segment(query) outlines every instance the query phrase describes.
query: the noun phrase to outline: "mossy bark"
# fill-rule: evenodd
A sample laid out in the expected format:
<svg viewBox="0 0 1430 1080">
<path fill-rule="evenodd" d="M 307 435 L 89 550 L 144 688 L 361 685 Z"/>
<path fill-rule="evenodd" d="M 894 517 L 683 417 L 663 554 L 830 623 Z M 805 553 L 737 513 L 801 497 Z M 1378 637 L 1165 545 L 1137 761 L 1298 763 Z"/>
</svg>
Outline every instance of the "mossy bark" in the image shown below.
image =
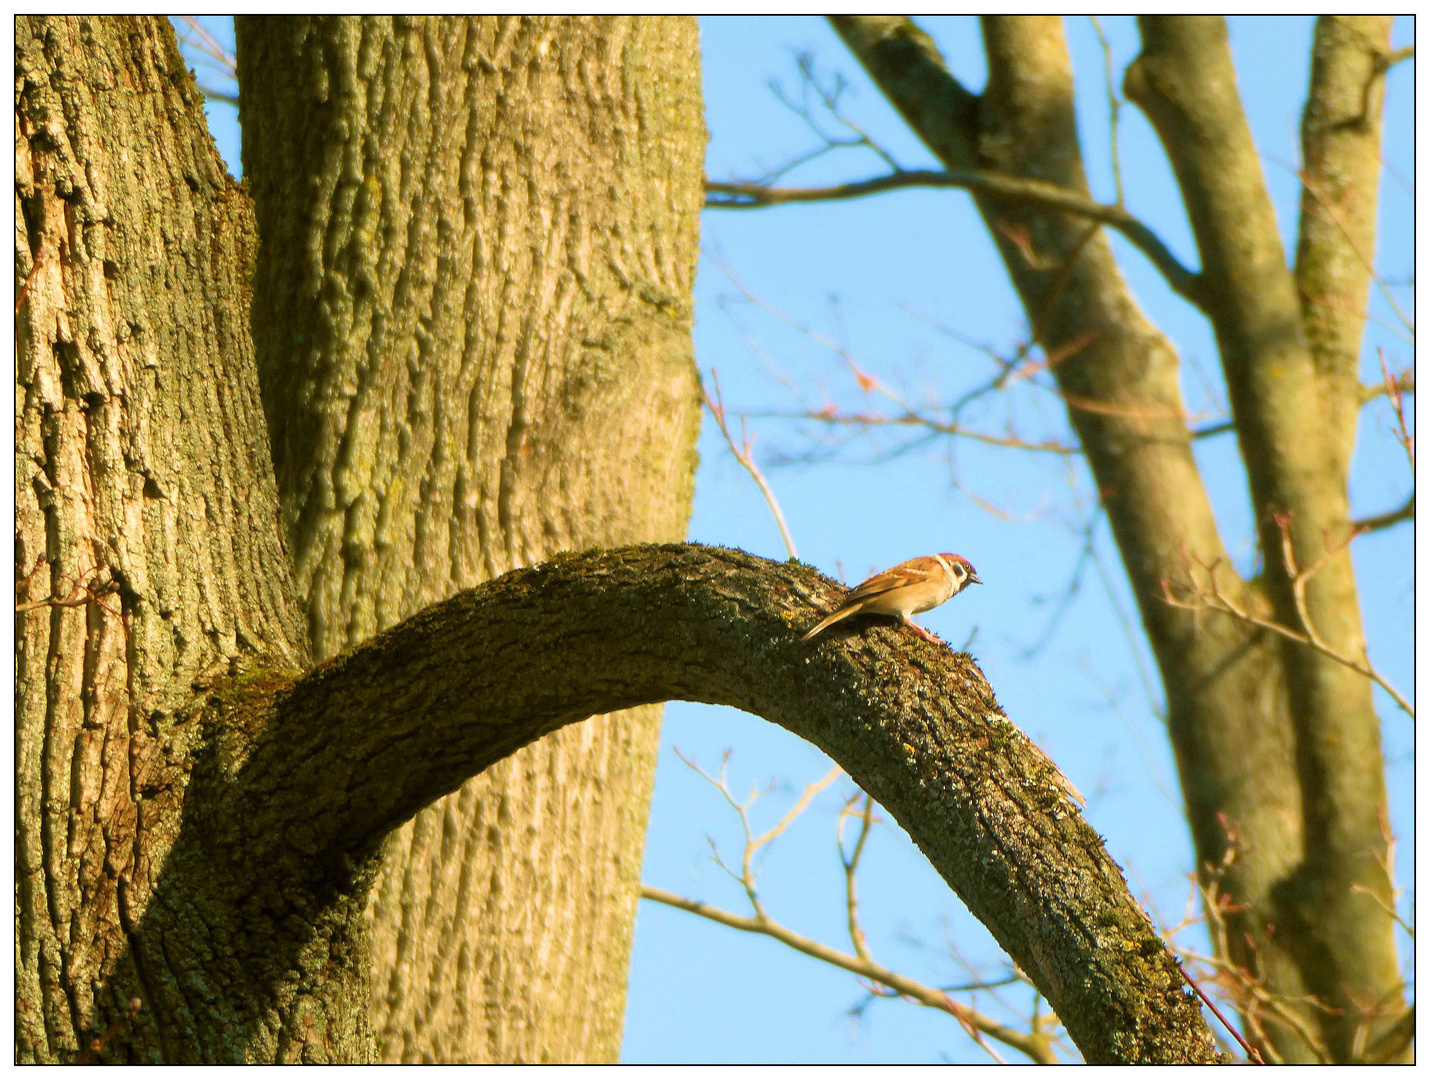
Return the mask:
<svg viewBox="0 0 1430 1080">
<path fill-rule="evenodd" d="M 1365 657 L 1365 642 L 1350 551 L 1348 472 L 1360 407 L 1359 340 L 1373 249 L 1380 104 L 1378 60 L 1388 48 L 1389 18 L 1350 27 L 1321 23 L 1303 134 L 1310 155 L 1298 270 L 1289 268 L 1258 156 L 1240 101 L 1225 23 L 1210 17 L 1143 18 L 1143 51 L 1127 73 L 1127 90 L 1155 126 L 1178 179 L 1201 257 L 1206 310 L 1216 334 L 1263 553 L 1266 586 L 1277 621 L 1355 660 Z M 1333 1059 L 1347 1061 L 1398 1018 L 1404 1004 L 1394 939 L 1382 739 L 1367 678 L 1301 643 L 1283 641 L 1280 648 L 1296 737 L 1294 760 L 1303 809 L 1304 857 L 1277 887 L 1278 934 L 1295 954 L 1306 988 L 1328 1008 L 1307 1011 Z M 1335 299 L 1347 307 L 1326 317 L 1323 290 L 1331 276 L 1346 276 Z M 1304 609 L 1295 596 L 1294 576 L 1314 566 L 1320 566 L 1304 583 Z M 1357 275 L 1333 268 L 1358 255 L 1366 267 Z"/>
<path fill-rule="evenodd" d="M 429 801 L 549 733 L 608 710 L 673 699 L 731 705 L 779 724 L 823 749 L 888 810 L 1048 999 L 1088 1061 L 1213 1061 L 1218 1057 L 1197 1000 L 1052 764 L 1004 714 L 971 657 L 919 639 L 905 628 L 867 620 L 806 643 L 801 636 L 846 590 L 811 568 L 698 545 L 645 545 L 560 555 L 433 605 L 277 691 L 260 686 L 247 699 L 268 713 L 224 754 L 227 781 L 214 801 L 249 829 L 204 849 L 266 869 L 262 894 L 312 895 L 306 918 L 319 925 L 328 884 L 352 876 L 383 836 Z"/>
</svg>

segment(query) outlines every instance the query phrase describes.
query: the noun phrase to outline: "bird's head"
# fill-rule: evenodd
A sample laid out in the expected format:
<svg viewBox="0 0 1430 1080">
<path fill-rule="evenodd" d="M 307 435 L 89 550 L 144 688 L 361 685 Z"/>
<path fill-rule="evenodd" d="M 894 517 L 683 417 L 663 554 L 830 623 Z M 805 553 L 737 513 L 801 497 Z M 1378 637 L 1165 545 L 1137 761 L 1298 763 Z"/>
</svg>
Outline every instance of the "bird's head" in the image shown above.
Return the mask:
<svg viewBox="0 0 1430 1080">
<path fill-rule="evenodd" d="M 954 579 L 955 593 L 962 590 L 967 584 L 982 584 L 981 580 L 970 562 L 962 556 L 951 553 L 942 553 L 941 557 L 949 567 Z"/>
</svg>

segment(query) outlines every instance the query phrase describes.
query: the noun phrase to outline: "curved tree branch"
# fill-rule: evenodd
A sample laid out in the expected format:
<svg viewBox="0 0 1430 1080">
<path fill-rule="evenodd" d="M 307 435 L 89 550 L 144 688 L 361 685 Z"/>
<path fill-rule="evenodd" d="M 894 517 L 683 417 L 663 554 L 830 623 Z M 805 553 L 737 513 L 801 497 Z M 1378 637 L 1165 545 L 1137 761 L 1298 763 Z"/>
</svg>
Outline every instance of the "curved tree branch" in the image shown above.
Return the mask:
<svg viewBox="0 0 1430 1080">
<path fill-rule="evenodd" d="M 910 833 L 938 870 L 1046 996 L 1089 1061 L 1210 1061 L 1216 1058 L 1213 1040 L 1173 961 L 1046 757 L 1005 717 L 972 658 L 916 639 L 899 628 L 865 623 L 805 645 L 798 635 L 844 592 L 840 586 L 799 562 L 775 563 L 736 551 L 692 545 L 651 545 L 560 556 L 438 603 L 276 692 L 269 686 L 251 737 L 228 729 L 226 794 L 212 801 L 232 823 L 225 857 L 267 870 L 261 889 L 282 889 L 284 878 L 302 878 L 320 899 L 335 881 L 352 880 L 389 830 L 469 777 L 547 732 L 597 713 L 673 698 L 730 705 L 764 717 L 809 740 L 829 754 Z"/>
</svg>

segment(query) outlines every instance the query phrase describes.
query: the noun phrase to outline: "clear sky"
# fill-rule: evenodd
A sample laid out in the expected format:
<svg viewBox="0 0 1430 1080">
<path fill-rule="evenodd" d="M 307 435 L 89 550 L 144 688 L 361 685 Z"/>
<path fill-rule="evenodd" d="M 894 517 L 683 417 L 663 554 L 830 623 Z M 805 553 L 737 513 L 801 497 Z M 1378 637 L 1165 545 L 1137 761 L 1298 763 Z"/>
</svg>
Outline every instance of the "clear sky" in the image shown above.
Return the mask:
<svg viewBox="0 0 1430 1080">
<path fill-rule="evenodd" d="M 950 402 L 994 373 L 991 359 L 959 338 L 1010 355 L 1027 336 L 1026 321 L 968 195 L 953 191 L 911 191 L 844 203 L 747 211 L 707 210 L 697 300 L 696 352 L 703 373 L 717 372 L 728 410 L 746 421 L 803 559 L 850 581 L 914 555 L 953 550 L 971 559 L 985 583 L 922 619 L 957 647 L 967 640 L 1011 719 L 1042 745 L 1088 798 L 1087 816 L 1161 924 L 1179 921 L 1187 905 L 1192 853 L 1159 709 L 1162 691 L 1106 523 L 1099 524 L 1075 594 L 1057 618 L 1080 561 L 1092 490 L 1081 461 L 972 444 L 936 442 L 893 456 L 904 440 L 885 432 L 853 441 L 776 415 L 832 404 L 854 412 L 889 406 L 859 389 L 847 363 L 820 341 L 837 342 L 862 370 L 914 402 Z M 638 917 L 623 1057 L 628 1062 L 922 1062 L 987 1060 L 950 1017 L 898 1001 L 871 1000 L 853 977 L 763 940 L 645 901 Z M 751 812 L 756 830 L 768 829 L 831 764 L 816 750 L 763 721 L 730 710 L 676 703 L 668 707 L 644 870 L 645 882 L 748 915 L 742 892 L 711 860 L 710 842 L 738 866 L 740 824 L 719 793 L 682 763 L 675 750 L 715 773 L 728 749 L 730 788 L 739 796 L 774 785 Z M 809 51 L 821 76 L 847 78 L 843 110 L 906 167 L 935 166 L 821 19 L 718 17 L 701 20 L 711 178 L 752 178 L 818 145 L 814 134 L 769 88 L 774 79 L 798 99 L 796 53 Z M 871 835 L 860 881 L 860 917 L 876 960 L 932 985 L 954 985 L 1006 970 L 999 950 L 898 828 L 886 823 Z M 1311 19 L 1233 18 L 1230 33 L 1241 89 L 1288 248 L 1293 250 L 1298 209 L 1299 115 L 1308 80 Z M 772 918 L 847 951 L 843 874 L 833 840 L 838 810 L 853 786 L 845 778 L 827 789 L 763 858 L 760 891 Z M 1413 537 L 1409 524 L 1357 540 L 1354 555 L 1372 661 L 1402 692 L 1413 694 Z M 1413 236 L 1413 60 L 1390 72 L 1377 267 L 1400 308 L 1412 311 Z M 690 538 L 784 558 L 784 546 L 765 503 L 706 417 Z M 1187 407 L 1210 424 L 1225 416 L 1225 395 L 1210 327 L 1116 236 L 1113 243 L 1138 299 L 1180 350 Z M 1127 205 L 1190 266 L 1197 256 L 1167 162 L 1143 116 L 1131 105 L 1121 111 L 1120 154 Z M 1069 19 L 1085 159 L 1096 197 L 1114 201 L 1104 57 L 1089 19 Z M 1351 511 L 1361 517 L 1400 505 L 1412 480 L 1383 401 L 1365 409 L 1354 468 Z M 1244 573 L 1256 565 L 1248 499 L 1234 435 L 1197 441 L 1196 449 L 1228 548 Z M 1403 910 L 1413 905 L 1413 734 L 1411 722 L 1379 692 Z M 964 418 L 989 431 L 1070 440 L 1068 426 L 1053 396 L 1030 388 Z M 985 78 L 975 19 L 921 18 L 960 80 L 976 91 Z M 1375 291 L 1363 376 L 1378 379 L 1377 345 L 1395 370 L 1413 362 L 1410 338 L 1391 303 Z M 842 151 L 798 168 L 785 181 L 811 185 L 876 176 L 886 167 L 869 151 Z M 1117 84 L 1138 47 L 1134 23 L 1105 19 Z M 238 175 L 236 110 L 216 103 L 209 114 L 220 148 Z M 980 1009 L 1027 1011 L 1031 992 L 1017 986 L 977 1000 Z M 1413 42 L 1413 19 L 1399 20 L 1394 45 Z M 231 42 L 226 19 L 204 22 Z"/>
</svg>

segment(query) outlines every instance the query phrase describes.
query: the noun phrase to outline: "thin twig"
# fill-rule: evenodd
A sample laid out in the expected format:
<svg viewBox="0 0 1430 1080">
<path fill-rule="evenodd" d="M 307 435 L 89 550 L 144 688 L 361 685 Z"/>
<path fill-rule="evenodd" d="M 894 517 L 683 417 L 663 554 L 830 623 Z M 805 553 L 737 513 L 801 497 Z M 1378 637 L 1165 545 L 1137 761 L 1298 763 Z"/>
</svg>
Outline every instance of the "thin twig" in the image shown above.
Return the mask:
<svg viewBox="0 0 1430 1080">
<path fill-rule="evenodd" d="M 1179 958 L 1174 957 L 1178 969 L 1188 984 L 1214 1014 L 1226 1030 L 1231 1033 L 1251 1061 L 1257 1064 L 1266 1064 L 1257 1049 L 1249 1044 L 1238 1030 L 1228 1022 L 1217 1006 L 1192 977 L 1188 974 Z"/>
<path fill-rule="evenodd" d="M 1413 475 L 1415 463 L 1414 437 L 1408 429 L 1405 415 L 1404 398 L 1406 391 L 1402 388 L 1400 380 L 1390 374 L 1383 349 L 1378 349 L 1384 382 L 1398 426 L 1397 439 L 1406 451 Z"/>
<path fill-rule="evenodd" d="M 1003 436 L 969 429 L 941 421 L 913 412 L 898 416 L 874 413 L 839 413 L 831 406 L 822 411 L 797 414 L 767 412 L 753 415 L 787 419 L 804 419 L 835 426 L 851 426 L 865 428 L 888 426 L 908 426 L 924 428 L 934 433 L 968 438 L 988 445 L 1026 450 L 1063 456 L 1079 456 L 1082 452 L 1080 448 L 1069 444 L 1050 441 L 1032 442 L 1009 435 Z"/>
<path fill-rule="evenodd" d="M 900 995 L 925 1006 L 947 1012 L 963 1024 L 1025 1054 L 1035 1062 L 1049 1064 L 1058 1063 L 1046 1036 L 1030 1035 L 1005 1026 L 955 1001 L 942 991 L 894 972 L 875 962 L 844 953 L 807 938 L 766 917 L 745 917 L 644 884 L 640 887 L 642 898 L 680 909 L 734 929 L 768 936 L 804 954 L 888 987 Z"/>
<path fill-rule="evenodd" d="M 865 794 L 863 798 L 863 809 L 857 813 L 861 821 L 859 833 L 852 853 L 846 859 L 840 842 L 840 855 L 846 878 L 846 902 L 848 926 L 851 942 L 858 956 L 867 961 L 871 960 L 866 938 L 858 921 L 857 910 L 858 906 L 856 883 L 859 862 L 874 820 L 872 797 Z M 837 830 L 842 830 L 844 818 L 850 813 L 850 807 L 859 800 L 857 794 L 846 803 L 839 816 Z"/>
<path fill-rule="evenodd" d="M 196 16 L 184 16 L 187 30 L 179 32 L 180 40 L 201 55 L 197 58 L 204 60 L 226 80 L 235 84 L 237 79 L 236 57 L 226 49 L 202 24 Z M 199 89 L 205 97 L 238 107 L 239 101 L 237 93 L 199 83 Z"/>
<path fill-rule="evenodd" d="M 113 611 L 101 598 L 116 593 L 121 589 L 118 580 L 112 577 L 104 579 L 104 567 L 96 567 L 73 578 L 74 583 L 68 594 L 62 597 L 53 595 L 36 601 L 16 602 L 15 613 L 25 613 L 47 607 L 69 608 L 80 607 L 93 603 L 115 617 L 122 617 L 122 612 Z M 34 569 L 16 584 L 17 595 L 28 588 L 30 582 L 45 561 L 42 555 Z M 60 578 L 69 577 L 63 573 Z"/>
<path fill-rule="evenodd" d="M 1288 568 L 1298 613 L 1309 632 L 1301 632 L 1248 611 L 1226 596 L 1217 581 L 1215 572 L 1217 564 L 1198 563 L 1207 571 L 1210 586 L 1206 587 L 1192 579 L 1192 600 L 1181 600 L 1174 596 L 1169 579 L 1162 579 L 1163 601 L 1171 606 L 1195 612 L 1205 610 L 1221 613 L 1302 644 L 1369 679 L 1384 690 L 1402 710 L 1414 720 L 1416 712 L 1410 702 L 1370 664 L 1343 654 L 1328 646 L 1315 631 L 1309 619 L 1304 596 L 1306 580 L 1323 566 L 1332 552 L 1328 553 L 1304 572 Z M 1293 568 L 1295 556 L 1289 556 Z M 1283 558 L 1288 556 L 1283 544 Z"/>
<path fill-rule="evenodd" d="M 746 434 L 744 427 L 744 417 L 741 418 L 742 436 L 741 445 L 737 446 L 727 425 L 725 411 L 718 381 L 718 374 L 712 369 L 712 378 L 715 388 L 715 396 L 713 400 L 707 391 L 704 395 L 705 404 L 714 418 L 732 454 L 753 478 L 764 497 L 774 517 L 790 558 L 797 558 L 797 550 L 776 497 L 752 456 L 752 441 Z"/>
<path fill-rule="evenodd" d="M 1119 128 L 1120 110 L 1123 103 L 1117 93 L 1113 75 L 1114 63 L 1111 47 L 1101 25 L 1101 20 L 1094 15 L 1089 18 L 1103 53 L 1106 90 L 1110 116 L 1109 124 L 1110 134 L 1111 163 L 1116 195 L 1116 205 L 1120 207 L 1125 204 L 1120 168 L 1119 143 Z"/>
<path fill-rule="evenodd" d="M 1234 421 L 1227 420 L 1190 431 L 1191 438 L 1195 440 L 1232 432 L 1236 430 Z"/>
</svg>

